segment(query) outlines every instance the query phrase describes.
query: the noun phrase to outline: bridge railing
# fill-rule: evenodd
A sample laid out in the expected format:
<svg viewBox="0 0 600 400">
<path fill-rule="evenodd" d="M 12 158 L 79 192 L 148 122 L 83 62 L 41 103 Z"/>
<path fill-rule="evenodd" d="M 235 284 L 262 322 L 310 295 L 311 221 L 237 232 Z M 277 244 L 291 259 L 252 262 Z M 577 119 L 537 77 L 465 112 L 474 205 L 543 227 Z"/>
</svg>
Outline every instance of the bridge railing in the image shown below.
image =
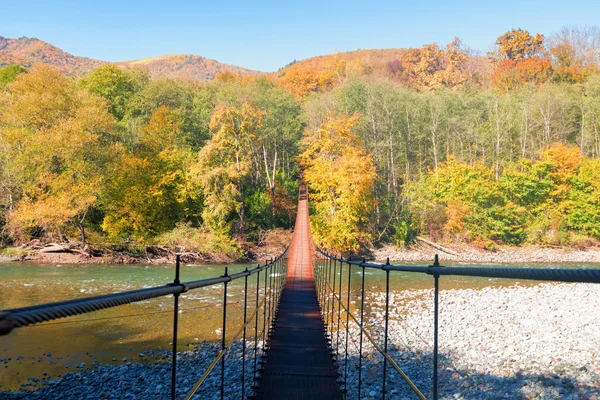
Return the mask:
<svg viewBox="0 0 600 400">
<path fill-rule="evenodd" d="M 177 353 L 179 318 L 179 297 L 182 293 L 219 284 L 223 284 L 222 321 L 220 351 L 197 381 L 185 396 L 186 400 L 191 398 L 203 384 L 208 376 L 220 362 L 220 397 L 224 399 L 226 354 L 237 340 L 241 340 L 242 349 L 241 398 L 244 399 L 249 391 L 246 385 L 247 368 L 252 368 L 252 379 L 255 383 L 250 389 L 256 392 L 256 384 L 259 380 L 266 351 L 265 345 L 269 338 L 287 272 L 287 261 L 288 247 L 282 254 L 267 261 L 262 265 L 229 275 L 227 266 L 222 276 L 187 282 L 180 282 L 181 263 L 179 254 L 176 259 L 175 278 L 173 282 L 162 286 L 43 304 L 19 308 L 8 309 L 0 311 L 0 335 L 7 335 L 14 329 L 67 317 L 83 314 L 165 296 L 174 295 L 171 370 L 171 399 L 175 399 L 177 391 Z M 234 335 L 229 346 L 226 342 L 228 314 L 227 308 L 228 300 L 227 289 L 229 283 L 236 280 L 243 280 L 244 287 L 243 296 L 243 324 Z M 253 349 L 247 350 L 247 330 L 253 331 L 254 341 Z M 251 294 L 248 291 L 249 278 L 256 276 L 256 292 Z M 251 366 L 246 365 L 247 351 L 251 351 Z"/>
<path fill-rule="evenodd" d="M 388 363 L 408 385 L 417 397 L 421 399 L 427 398 L 399 366 L 388 351 L 389 340 L 388 335 L 389 324 L 390 272 L 405 272 L 430 275 L 433 279 L 434 292 L 433 307 L 433 365 L 432 396 L 434 400 L 438 400 L 438 382 L 439 284 L 440 276 L 463 276 L 563 282 L 600 283 L 600 269 L 555 269 L 521 268 L 441 267 L 436 254 L 433 266 L 406 266 L 390 264 L 389 259 L 384 263 L 366 262 L 364 258 L 359 261 L 338 257 L 316 247 L 317 257 L 315 265 L 315 278 L 320 306 L 330 345 L 339 370 L 342 362 L 344 371 L 341 376 L 344 392 L 348 395 L 349 386 L 348 377 L 348 345 L 350 326 L 353 322 L 358 328 L 358 367 L 357 398 L 361 398 L 363 380 L 362 371 L 364 338 L 383 356 L 383 373 L 381 379 L 381 395 L 384 400 L 387 394 L 386 389 L 388 369 Z M 365 328 L 365 272 L 368 268 L 384 271 L 386 276 L 383 346 L 379 345 Z M 351 280 L 353 269 L 361 274 L 359 317 L 351 311 Z M 340 338 L 341 326 L 345 332 L 345 337 Z M 342 298 L 343 293 L 342 282 L 344 283 L 346 298 Z M 340 344 L 344 350 L 344 354 L 340 354 Z"/>
</svg>

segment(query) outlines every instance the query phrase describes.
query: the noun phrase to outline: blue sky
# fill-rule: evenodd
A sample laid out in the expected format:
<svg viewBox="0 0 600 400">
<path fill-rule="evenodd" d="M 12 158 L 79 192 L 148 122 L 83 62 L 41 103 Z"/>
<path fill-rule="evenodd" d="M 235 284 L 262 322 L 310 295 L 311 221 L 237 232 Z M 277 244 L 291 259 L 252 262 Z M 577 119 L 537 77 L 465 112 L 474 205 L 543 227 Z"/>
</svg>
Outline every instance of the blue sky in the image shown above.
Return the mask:
<svg viewBox="0 0 600 400">
<path fill-rule="evenodd" d="M 491 49 L 496 38 L 512 28 L 520 27 L 536 33 L 549 34 L 569 25 L 600 25 L 600 0 L 541 1 L 533 0 L 525 1 L 504 0 L 489 4 L 485 1 L 420 0 L 410 1 L 320 1 L 286 2 L 215 0 L 209 1 L 134 1 L 120 0 L 71 1 L 31 0 L 27 1 L 4 1 L 0 11 L 0 36 L 14 38 L 24 36 L 35 37 L 49 42 L 72 54 L 110 61 L 117 61 L 178 53 L 191 53 L 256 70 L 273 71 L 293 60 L 341 51 L 369 48 L 418 47 L 431 42 L 446 44 L 458 35 L 469 48 L 484 52 Z"/>
</svg>

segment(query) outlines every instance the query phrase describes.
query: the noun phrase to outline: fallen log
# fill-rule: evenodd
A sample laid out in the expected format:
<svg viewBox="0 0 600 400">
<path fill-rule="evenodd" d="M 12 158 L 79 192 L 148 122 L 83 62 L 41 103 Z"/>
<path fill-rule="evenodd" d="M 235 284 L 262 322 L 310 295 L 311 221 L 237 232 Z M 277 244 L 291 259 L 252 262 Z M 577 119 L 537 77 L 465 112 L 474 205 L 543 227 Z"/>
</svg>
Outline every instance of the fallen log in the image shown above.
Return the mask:
<svg viewBox="0 0 600 400">
<path fill-rule="evenodd" d="M 52 253 L 65 252 L 69 252 L 72 250 L 71 249 L 65 246 L 55 244 L 39 249 L 39 253 Z"/>
<path fill-rule="evenodd" d="M 418 240 L 428 245 L 446 253 L 451 255 L 458 256 L 460 255 L 456 252 L 440 245 L 423 238 L 419 236 L 417 236 L 417 240 Z"/>
</svg>

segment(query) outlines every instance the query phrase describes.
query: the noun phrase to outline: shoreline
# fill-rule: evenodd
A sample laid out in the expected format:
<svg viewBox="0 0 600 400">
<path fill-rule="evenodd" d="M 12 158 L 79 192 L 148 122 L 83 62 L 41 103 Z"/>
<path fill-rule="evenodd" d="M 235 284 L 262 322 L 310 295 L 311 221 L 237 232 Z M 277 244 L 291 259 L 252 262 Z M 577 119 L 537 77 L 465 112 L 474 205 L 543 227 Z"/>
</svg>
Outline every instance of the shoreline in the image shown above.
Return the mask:
<svg viewBox="0 0 600 400">
<path fill-rule="evenodd" d="M 420 244 L 409 248 L 398 248 L 392 245 L 387 245 L 369 250 L 367 259 L 381 261 L 389 258 L 390 262 L 415 262 L 432 263 L 436 254 L 441 262 L 490 263 L 499 264 L 552 263 L 600 263 L 600 247 L 590 247 L 585 250 L 567 247 L 555 248 L 536 246 L 510 247 L 500 247 L 494 251 L 482 250 L 472 247 L 463 245 L 446 246 L 453 254 L 424 244 Z M 0 255 L 0 262 L 31 262 L 50 265 L 61 264 L 141 264 L 145 265 L 174 264 L 176 252 L 170 249 L 160 248 L 156 246 L 148 246 L 148 251 L 142 254 L 130 252 L 115 252 L 111 255 L 106 255 L 107 251 L 103 251 L 97 256 L 86 254 L 80 251 L 42 252 L 38 249 L 19 256 Z M 183 263 L 210 264 L 229 264 L 260 261 L 280 254 L 286 248 L 281 243 L 258 246 L 249 249 L 246 257 L 234 259 L 215 254 L 211 254 L 188 252 L 182 253 L 181 259 Z"/>
<path fill-rule="evenodd" d="M 486 251 L 464 246 L 453 246 L 450 250 L 457 254 L 451 254 L 429 246 L 421 245 L 410 248 L 397 248 L 387 245 L 380 248 L 371 250 L 372 259 L 379 260 L 385 260 L 389 258 L 390 262 L 399 262 L 403 261 L 414 262 L 433 262 L 435 255 L 439 256 L 440 264 L 445 261 L 475 263 L 500 263 L 504 264 L 535 263 L 600 263 L 600 248 L 594 246 L 584 250 L 566 247 L 560 248 L 552 248 L 537 246 L 513 247 L 501 247 L 494 251 Z"/>
</svg>

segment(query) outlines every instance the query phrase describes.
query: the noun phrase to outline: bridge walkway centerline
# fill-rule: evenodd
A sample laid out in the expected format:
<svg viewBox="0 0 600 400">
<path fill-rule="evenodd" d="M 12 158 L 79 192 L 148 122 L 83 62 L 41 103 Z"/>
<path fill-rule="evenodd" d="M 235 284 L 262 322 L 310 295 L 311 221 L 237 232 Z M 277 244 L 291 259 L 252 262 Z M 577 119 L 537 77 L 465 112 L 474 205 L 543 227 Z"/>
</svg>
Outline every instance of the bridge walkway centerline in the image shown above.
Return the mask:
<svg viewBox="0 0 600 400">
<path fill-rule="evenodd" d="M 324 334 L 324 325 L 320 315 L 313 272 L 313 250 L 308 219 L 308 206 L 306 196 L 301 189 L 294 233 L 289 253 L 288 272 L 279 307 L 277 320 L 270 339 L 266 362 L 258 388 L 256 399 L 281 399 L 292 400 L 325 398 L 329 400 L 342 399 L 342 394 L 337 383 L 337 375 Z"/>
</svg>

